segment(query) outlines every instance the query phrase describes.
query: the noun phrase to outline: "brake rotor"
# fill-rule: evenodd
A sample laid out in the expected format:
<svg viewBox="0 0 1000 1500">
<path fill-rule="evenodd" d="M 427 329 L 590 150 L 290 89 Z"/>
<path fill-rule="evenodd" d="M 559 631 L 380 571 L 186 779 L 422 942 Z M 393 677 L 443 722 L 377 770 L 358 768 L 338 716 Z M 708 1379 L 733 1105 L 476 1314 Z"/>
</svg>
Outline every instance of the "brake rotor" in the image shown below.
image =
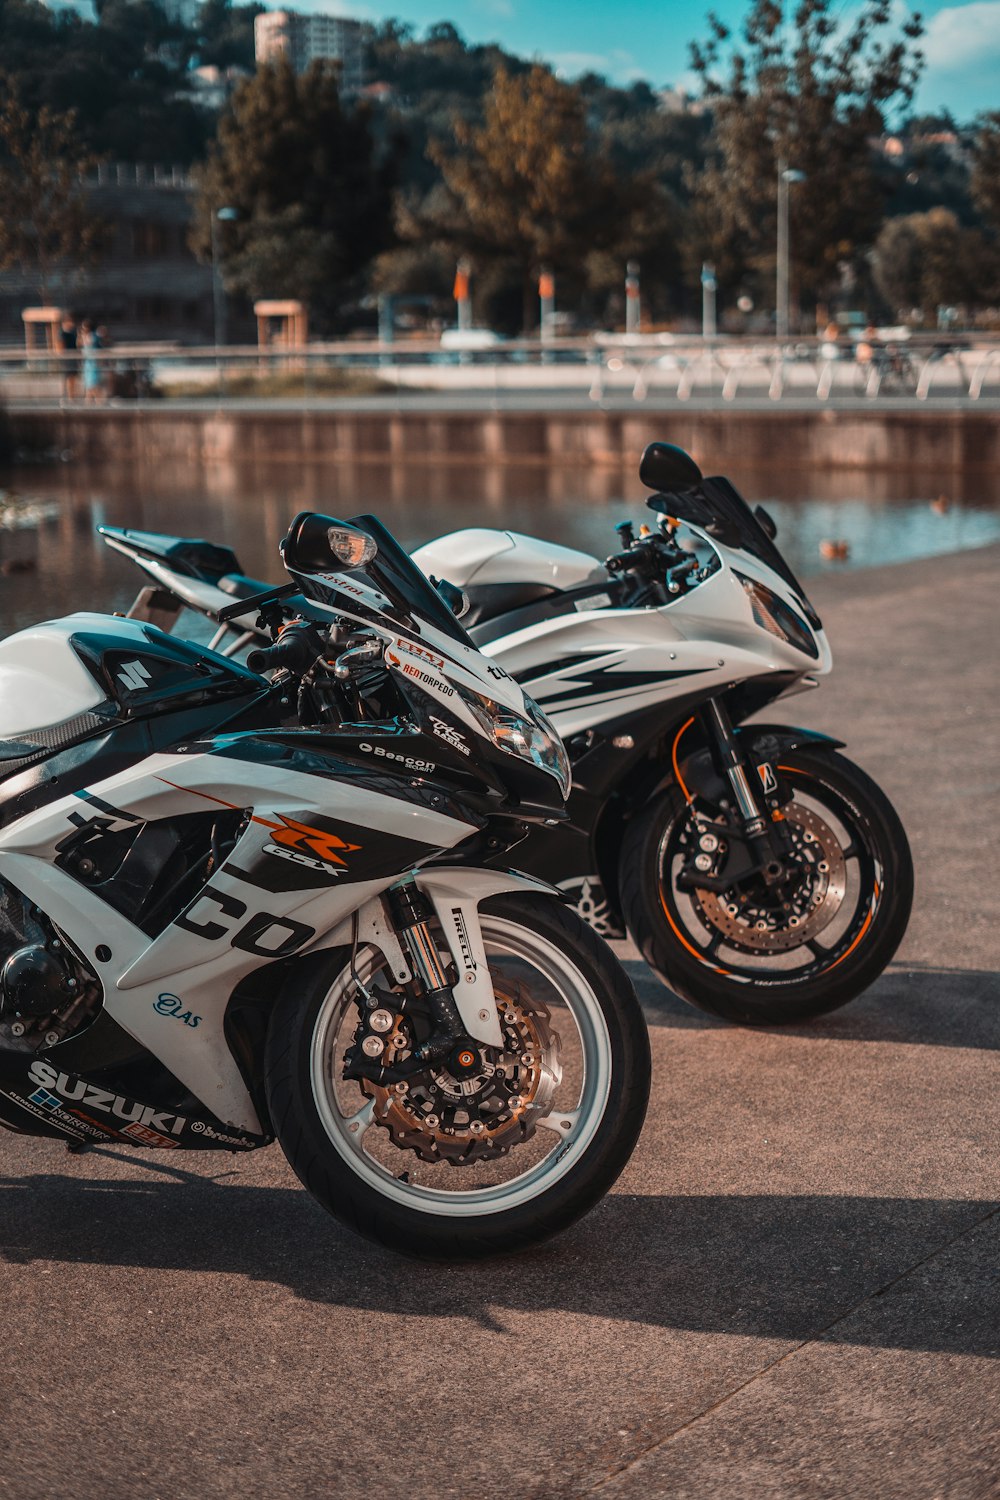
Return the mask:
<svg viewBox="0 0 1000 1500">
<path fill-rule="evenodd" d="M 469 1039 L 443 1064 L 436 1064 L 405 1082 L 385 1086 L 362 1080 L 363 1093 L 374 1101 L 374 1121 L 387 1130 L 397 1148 L 411 1150 L 423 1161 L 467 1165 L 477 1161 L 497 1159 L 534 1134 L 537 1120 L 549 1113 L 561 1078 L 560 1043 L 546 1005 L 530 996 L 523 985 L 499 979 L 494 985 L 504 1042 L 502 1050 Z M 409 1056 L 413 1045 L 404 1011 L 398 1014 L 384 1054 L 386 1065 L 397 1065 Z"/>
<path fill-rule="evenodd" d="M 788 951 L 804 944 L 826 928 L 835 918 L 843 902 L 847 885 L 846 863 L 838 839 L 827 823 L 811 809 L 792 801 L 784 810 L 787 828 L 793 847 L 785 857 L 798 879 L 777 906 L 755 898 L 741 899 L 742 893 L 735 888 L 721 895 L 698 887 L 694 892 L 695 903 L 704 922 L 724 935 L 729 944 L 745 951 L 767 953 Z"/>
</svg>

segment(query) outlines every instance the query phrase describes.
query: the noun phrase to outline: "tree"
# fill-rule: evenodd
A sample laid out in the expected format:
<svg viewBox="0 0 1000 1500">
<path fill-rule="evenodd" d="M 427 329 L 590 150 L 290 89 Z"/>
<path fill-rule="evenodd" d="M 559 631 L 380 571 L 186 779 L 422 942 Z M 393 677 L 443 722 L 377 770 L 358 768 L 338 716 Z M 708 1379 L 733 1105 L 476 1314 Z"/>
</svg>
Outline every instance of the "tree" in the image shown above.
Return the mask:
<svg viewBox="0 0 1000 1500">
<path fill-rule="evenodd" d="M 0 268 L 18 267 L 25 275 L 34 274 L 41 303 L 49 304 L 60 267 L 70 262 L 75 273 L 100 252 L 105 228 L 87 209 L 81 180 L 96 164 L 96 158 L 79 146 L 76 113 L 59 114 L 45 107 L 34 113 L 24 105 L 12 80 L 0 78 L 0 202 L 4 203 L 0 223 Z"/>
<path fill-rule="evenodd" d="M 996 232 L 1000 232 L 1000 110 L 986 114 L 980 121 L 973 150 L 974 158 L 971 185 L 972 196 L 987 225 Z"/>
<path fill-rule="evenodd" d="M 365 109 L 350 113 L 342 107 L 334 68 L 318 62 L 298 76 L 284 59 L 264 66 L 236 88 L 200 176 L 191 244 L 205 259 L 211 254 L 213 214 L 222 206 L 236 210 L 237 220 L 218 227 L 220 262 L 227 287 L 253 297 L 284 295 L 307 301 L 321 323 L 335 322 L 342 300 L 356 292 L 358 275 L 391 240 L 391 193 L 395 178 L 395 158 L 392 148 L 378 156 Z"/>
<path fill-rule="evenodd" d="M 909 314 L 912 309 L 920 309 L 925 320 L 933 320 L 938 306 L 956 304 L 973 305 L 987 301 L 995 288 L 996 269 L 980 231 L 962 226 L 953 212 L 941 207 L 923 213 L 894 218 L 885 223 L 875 243 L 872 260 L 875 285 L 895 313 Z"/>
<path fill-rule="evenodd" d="M 204 0 L 199 13 L 198 24 L 199 43 L 198 58 L 201 65 L 213 65 L 223 69 L 235 66 L 251 71 L 255 62 L 254 20 L 266 7 L 257 3 L 234 6 L 231 0 Z"/>
<path fill-rule="evenodd" d="M 496 272 L 498 263 L 511 267 L 521 282 L 524 328 L 532 326 L 536 277 L 543 266 L 586 281 L 586 264 L 598 252 L 616 250 L 623 256 L 638 253 L 665 229 L 666 198 L 651 176 L 619 180 L 609 159 L 590 138 L 581 92 L 555 78 L 548 69 L 538 65 L 518 77 L 499 66 L 485 102 L 482 125 L 454 120 L 455 152 L 434 140 L 428 154 L 441 171 L 445 191 L 430 215 L 410 227 L 410 238 L 424 233 Z"/>
<path fill-rule="evenodd" d="M 822 297 L 836 284 L 840 264 L 856 260 L 875 237 L 881 219 L 882 191 L 868 142 L 882 132 L 887 109 L 909 103 L 923 60 L 915 45 L 922 29 L 919 17 L 908 18 L 897 35 L 884 35 L 895 18 L 890 0 L 864 0 L 847 26 L 840 23 L 832 0 L 800 0 L 790 18 L 780 0 L 755 0 L 743 27 L 742 43 L 729 50 L 730 34 L 713 16 L 709 43 L 692 47 L 692 60 L 714 114 L 709 164 L 692 185 L 705 256 L 714 260 L 732 283 L 748 273 L 771 277 L 775 261 L 777 181 L 780 163 L 805 174 L 805 180 L 792 189 L 792 270 L 801 294 Z M 724 55 L 728 53 L 728 79 L 718 81 Z"/>
</svg>

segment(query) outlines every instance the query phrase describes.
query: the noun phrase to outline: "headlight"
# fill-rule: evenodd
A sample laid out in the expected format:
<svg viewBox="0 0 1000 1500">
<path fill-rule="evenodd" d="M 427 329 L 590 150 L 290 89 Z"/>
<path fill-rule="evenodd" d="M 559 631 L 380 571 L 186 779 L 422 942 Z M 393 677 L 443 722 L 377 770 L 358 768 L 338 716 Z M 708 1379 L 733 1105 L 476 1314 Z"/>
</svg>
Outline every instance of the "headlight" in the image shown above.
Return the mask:
<svg viewBox="0 0 1000 1500">
<path fill-rule="evenodd" d="M 538 705 L 525 693 L 525 702 L 532 717 L 527 718 L 487 697 L 464 688 L 457 688 L 463 700 L 498 748 L 522 760 L 526 760 L 556 778 L 564 801 L 571 789 L 571 771 L 568 757 L 559 735 Z"/>
<path fill-rule="evenodd" d="M 737 572 L 736 576 L 741 584 L 750 602 L 755 623 L 767 632 L 813 658 L 819 658 L 819 649 L 813 633 L 805 621 L 768 587 Z"/>
</svg>

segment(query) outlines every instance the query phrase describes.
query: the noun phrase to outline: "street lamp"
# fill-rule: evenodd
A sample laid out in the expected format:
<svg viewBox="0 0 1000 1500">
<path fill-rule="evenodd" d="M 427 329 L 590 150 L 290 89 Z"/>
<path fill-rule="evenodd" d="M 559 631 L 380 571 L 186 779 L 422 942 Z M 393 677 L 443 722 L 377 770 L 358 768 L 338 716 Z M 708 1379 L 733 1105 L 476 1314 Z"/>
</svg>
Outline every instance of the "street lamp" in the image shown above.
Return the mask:
<svg viewBox="0 0 1000 1500">
<path fill-rule="evenodd" d="M 212 212 L 211 220 L 211 252 L 213 303 L 213 334 L 215 349 L 219 348 L 225 332 L 224 292 L 218 268 L 217 222 L 235 222 L 239 217 L 239 211 L 232 207 L 222 207 Z"/>
<path fill-rule="evenodd" d="M 783 159 L 778 160 L 777 201 L 777 257 L 776 280 L 776 334 L 779 339 L 787 338 L 789 329 L 789 185 L 806 181 L 806 176 L 803 172 L 789 168 Z"/>
</svg>

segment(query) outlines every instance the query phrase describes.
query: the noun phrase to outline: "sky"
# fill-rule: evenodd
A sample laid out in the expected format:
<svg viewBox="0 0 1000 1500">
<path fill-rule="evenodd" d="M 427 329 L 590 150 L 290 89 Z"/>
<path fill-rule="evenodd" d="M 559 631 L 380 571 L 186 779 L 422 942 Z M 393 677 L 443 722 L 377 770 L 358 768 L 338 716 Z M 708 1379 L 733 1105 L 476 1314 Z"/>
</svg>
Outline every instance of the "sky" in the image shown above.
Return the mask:
<svg viewBox="0 0 1000 1500">
<path fill-rule="evenodd" d="M 695 87 L 688 69 L 688 41 L 706 37 L 705 13 L 713 9 L 729 27 L 738 27 L 750 0 L 596 0 L 435 0 L 401 0 L 388 6 L 377 0 L 288 0 L 289 7 L 301 11 L 337 13 L 377 22 L 393 17 L 413 24 L 419 32 L 435 22 L 449 19 L 469 42 L 499 41 L 507 50 L 526 57 L 539 56 L 569 78 L 593 69 L 620 85 L 644 77 L 654 86 Z M 922 45 L 928 61 L 915 104 L 922 113 L 947 107 L 962 124 L 984 109 L 1000 110 L 1000 0 L 974 0 L 956 5 L 932 0 L 914 7 L 924 16 L 926 32 Z M 834 11 L 849 16 L 857 0 L 835 0 Z M 904 0 L 895 0 L 895 10 L 905 16 Z M 279 0 L 266 0 L 274 8 Z"/>
</svg>

